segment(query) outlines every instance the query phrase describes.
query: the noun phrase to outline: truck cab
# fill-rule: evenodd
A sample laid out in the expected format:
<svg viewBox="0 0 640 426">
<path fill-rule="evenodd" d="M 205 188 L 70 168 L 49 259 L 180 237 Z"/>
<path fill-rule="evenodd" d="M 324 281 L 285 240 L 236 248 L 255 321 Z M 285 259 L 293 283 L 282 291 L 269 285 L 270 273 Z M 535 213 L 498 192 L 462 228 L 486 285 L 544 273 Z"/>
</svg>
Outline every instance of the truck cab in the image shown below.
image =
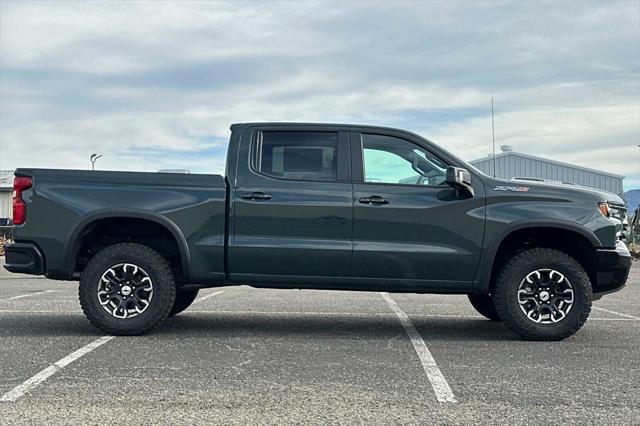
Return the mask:
<svg viewBox="0 0 640 426">
<path fill-rule="evenodd" d="M 240 137 L 229 151 L 227 177 L 231 181 L 229 223 L 229 266 L 231 280 L 270 282 L 277 284 L 281 277 L 296 277 L 296 286 L 319 286 L 337 288 L 413 291 L 430 291 L 461 292 L 470 291 L 480 260 L 484 230 L 484 187 L 479 179 L 474 181 L 467 191 L 447 184 L 447 169 L 464 165 L 415 135 L 391 129 L 364 127 L 320 125 L 246 125 L 232 128 Z"/>
</svg>

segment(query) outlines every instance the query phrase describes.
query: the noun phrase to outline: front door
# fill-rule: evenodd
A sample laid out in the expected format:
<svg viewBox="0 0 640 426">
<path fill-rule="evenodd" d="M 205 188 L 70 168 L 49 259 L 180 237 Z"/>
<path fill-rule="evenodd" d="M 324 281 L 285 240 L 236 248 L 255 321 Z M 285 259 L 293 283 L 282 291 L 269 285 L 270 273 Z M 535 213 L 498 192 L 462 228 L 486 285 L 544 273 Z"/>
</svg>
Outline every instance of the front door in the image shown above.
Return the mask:
<svg viewBox="0 0 640 426">
<path fill-rule="evenodd" d="M 266 127 L 255 130 L 240 143 L 252 145 L 246 152 L 250 155 L 240 157 L 233 199 L 233 227 L 230 231 L 230 247 L 237 266 L 232 272 L 261 276 L 265 280 L 271 275 L 275 281 L 278 276 L 323 277 L 348 277 L 351 262 L 352 204 L 352 186 L 350 180 L 350 158 L 348 129 L 324 127 L 312 131 L 307 129 L 293 130 L 289 127 Z"/>
<path fill-rule="evenodd" d="M 423 144 L 396 135 L 353 132 L 351 133 L 354 183 L 353 277 L 403 279 L 408 286 L 421 286 L 440 287 L 444 290 L 467 286 L 474 276 L 479 262 L 484 227 L 483 192 L 480 185 L 475 197 L 459 198 L 454 190 L 445 183 L 445 174 L 448 164 Z"/>
</svg>

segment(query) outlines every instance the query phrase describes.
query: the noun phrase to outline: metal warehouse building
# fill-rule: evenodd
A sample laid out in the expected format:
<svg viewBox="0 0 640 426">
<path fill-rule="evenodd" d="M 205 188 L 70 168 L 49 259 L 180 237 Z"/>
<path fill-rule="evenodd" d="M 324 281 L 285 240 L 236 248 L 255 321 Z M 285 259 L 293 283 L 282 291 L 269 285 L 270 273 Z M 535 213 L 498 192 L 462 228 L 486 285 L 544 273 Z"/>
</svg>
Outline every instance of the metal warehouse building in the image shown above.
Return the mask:
<svg viewBox="0 0 640 426">
<path fill-rule="evenodd" d="M 561 182 L 566 182 L 609 191 L 619 195 L 623 195 L 623 182 L 624 176 L 560 162 L 513 151 L 511 146 L 505 145 L 501 147 L 502 153 L 495 156 L 495 177 L 505 179 L 511 179 L 515 177 L 543 179 Z M 490 155 L 484 158 L 470 161 L 470 163 L 488 175 L 493 177 L 494 171 L 494 157 Z"/>
</svg>

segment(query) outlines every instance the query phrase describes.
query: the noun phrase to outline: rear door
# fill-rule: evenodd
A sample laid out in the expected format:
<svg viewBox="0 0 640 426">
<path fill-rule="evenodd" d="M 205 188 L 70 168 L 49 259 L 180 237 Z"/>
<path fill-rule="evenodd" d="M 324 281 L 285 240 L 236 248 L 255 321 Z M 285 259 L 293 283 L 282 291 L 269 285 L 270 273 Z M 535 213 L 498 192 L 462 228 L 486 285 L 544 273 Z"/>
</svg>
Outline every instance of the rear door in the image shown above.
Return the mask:
<svg viewBox="0 0 640 426">
<path fill-rule="evenodd" d="M 354 182 L 353 277 L 409 280 L 397 285 L 438 287 L 444 290 L 467 286 L 474 276 L 480 257 L 484 228 L 484 201 L 482 185 L 476 180 L 476 197 L 458 198 L 455 191 L 444 182 L 446 169 L 450 164 L 426 145 L 415 139 L 393 133 L 356 131 L 351 134 Z"/>
<path fill-rule="evenodd" d="M 348 129 L 328 126 L 313 127 L 268 126 L 249 129 L 242 137 L 237 174 L 233 196 L 233 216 L 230 243 L 233 264 L 231 270 L 244 274 L 259 275 L 264 280 L 271 276 L 327 277 L 348 277 L 351 262 L 352 204 L 352 186 L 350 180 L 350 154 Z"/>
</svg>

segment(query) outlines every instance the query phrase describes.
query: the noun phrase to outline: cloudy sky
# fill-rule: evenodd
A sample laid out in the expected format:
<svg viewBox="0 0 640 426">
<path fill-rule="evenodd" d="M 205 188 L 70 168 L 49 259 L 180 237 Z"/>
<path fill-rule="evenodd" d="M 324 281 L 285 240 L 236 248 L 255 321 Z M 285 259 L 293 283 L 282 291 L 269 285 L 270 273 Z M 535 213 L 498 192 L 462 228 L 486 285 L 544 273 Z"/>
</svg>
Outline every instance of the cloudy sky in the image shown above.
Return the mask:
<svg viewBox="0 0 640 426">
<path fill-rule="evenodd" d="M 469 161 L 487 155 L 491 149 L 490 97 L 496 98 L 496 144 L 512 144 L 516 150 L 625 175 L 625 189 L 640 188 L 640 1 L 604 2 L 380 2 L 230 2 L 24 2 L 0 0 L 0 168 L 31 167 L 88 168 L 90 152 L 100 152 L 99 169 L 146 170 L 186 168 L 196 172 L 222 173 L 230 123 L 248 121 L 353 122 L 401 127 L 421 134 Z"/>
</svg>

